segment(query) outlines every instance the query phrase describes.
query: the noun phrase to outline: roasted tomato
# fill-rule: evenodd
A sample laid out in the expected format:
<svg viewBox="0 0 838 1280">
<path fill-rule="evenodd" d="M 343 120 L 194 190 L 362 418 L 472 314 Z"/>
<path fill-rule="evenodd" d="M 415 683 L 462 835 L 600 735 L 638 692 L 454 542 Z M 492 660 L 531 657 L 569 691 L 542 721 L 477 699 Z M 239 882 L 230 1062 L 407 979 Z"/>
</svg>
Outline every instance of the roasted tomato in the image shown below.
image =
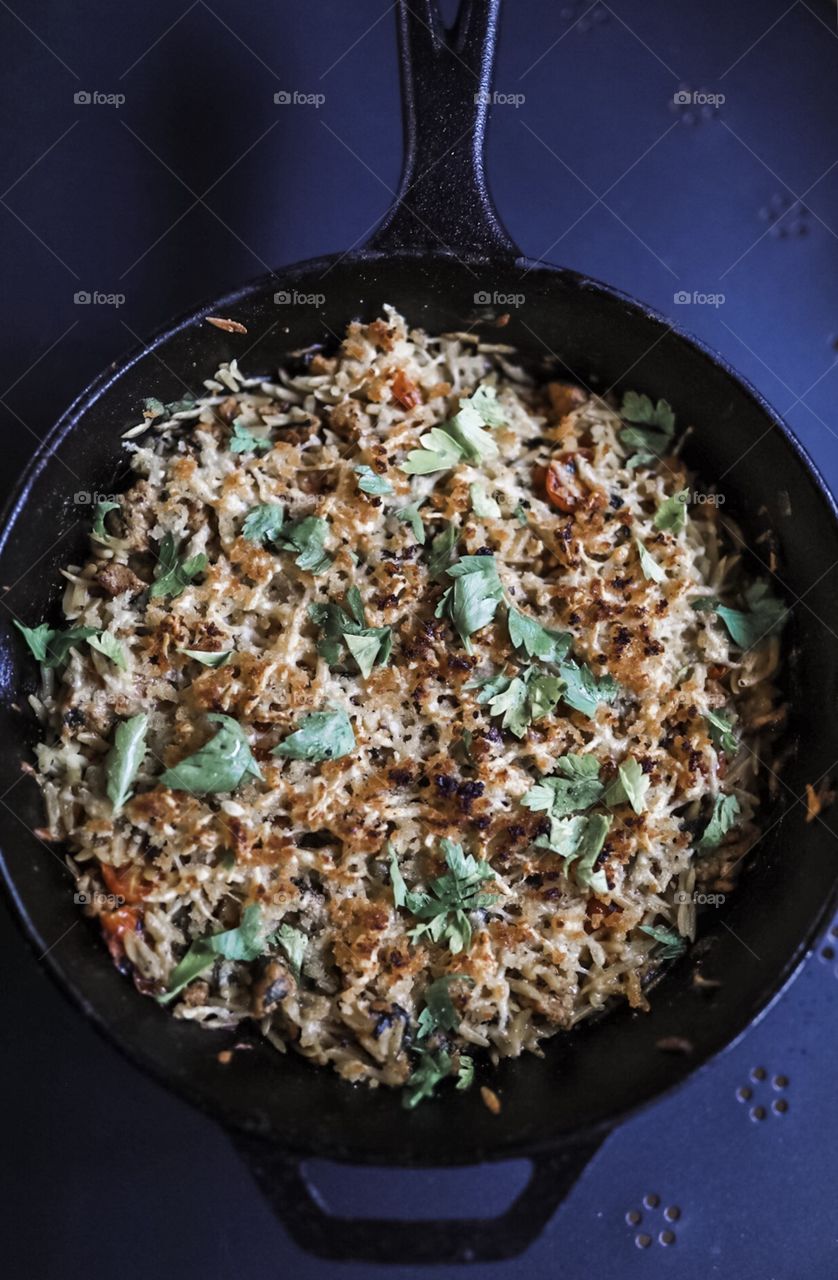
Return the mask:
<svg viewBox="0 0 838 1280">
<path fill-rule="evenodd" d="M 127 907 L 121 907 L 113 911 L 102 911 L 99 917 L 108 949 L 117 968 L 124 972 L 126 964 L 126 955 L 123 939 L 126 933 L 137 931 L 140 921 L 140 916 L 134 909 Z"/>
<path fill-rule="evenodd" d="M 104 863 L 100 863 L 100 872 L 108 892 L 123 899 L 127 903 L 137 903 L 145 897 L 151 886 L 141 878 L 141 869 L 134 865 L 130 865 L 119 869 Z"/>
<path fill-rule="evenodd" d="M 421 404 L 421 395 L 417 386 L 406 375 L 400 368 L 395 374 L 391 383 L 391 390 L 393 398 L 403 409 L 409 410 Z"/>
<path fill-rule="evenodd" d="M 578 474 L 576 461 L 580 456 L 589 461 L 592 455 L 589 449 L 562 452 L 552 459 L 546 470 L 545 487 L 548 501 L 564 513 L 573 513 L 589 495 Z"/>
</svg>

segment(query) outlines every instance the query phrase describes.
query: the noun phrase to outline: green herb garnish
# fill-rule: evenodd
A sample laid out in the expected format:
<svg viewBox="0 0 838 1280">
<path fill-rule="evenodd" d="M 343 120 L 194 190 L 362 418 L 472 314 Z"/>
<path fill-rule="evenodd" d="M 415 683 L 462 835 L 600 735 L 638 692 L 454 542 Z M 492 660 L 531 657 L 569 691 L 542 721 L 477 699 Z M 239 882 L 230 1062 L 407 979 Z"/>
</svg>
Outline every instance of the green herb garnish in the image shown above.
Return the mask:
<svg viewBox="0 0 838 1280">
<path fill-rule="evenodd" d="M 299 552 L 294 563 L 301 569 L 318 574 L 331 567 L 332 557 L 323 550 L 329 527 L 327 521 L 321 517 L 309 516 L 285 525 L 274 539 L 277 545 L 285 549 Z"/>
<path fill-rule="evenodd" d="M 407 890 L 393 849 L 390 854 L 390 869 L 395 906 L 407 908 L 421 923 L 411 931 L 410 936 L 415 942 L 426 935 L 436 943 L 447 942 L 452 955 L 469 949 L 472 938 L 470 913 L 493 904 L 499 895 L 481 892 L 481 885 L 495 876 L 489 864 L 464 853 L 461 845 L 444 838 L 440 842 L 449 871 L 431 881 L 428 892 Z"/>
<path fill-rule="evenodd" d="M 648 396 L 629 391 L 625 393 L 619 415 L 632 425 L 620 431 L 619 439 L 625 446 L 640 451 L 629 460 L 629 465 L 642 465 L 661 457 L 670 448 L 675 428 L 675 416 L 669 403 L 661 398 L 655 406 Z"/>
<path fill-rule="evenodd" d="M 739 743 L 733 731 L 733 727 L 730 720 L 718 713 L 709 710 L 704 713 L 708 724 L 711 738 L 715 745 L 731 755 L 735 754 L 738 749 Z"/>
<path fill-rule="evenodd" d="M 768 636 L 777 632 L 783 627 L 790 611 L 781 600 L 771 594 L 771 588 L 767 582 L 760 580 L 749 585 L 742 594 L 746 609 L 734 609 L 722 604 L 719 599 L 705 597 L 693 602 L 693 608 L 700 612 L 715 612 L 725 625 L 733 641 L 743 649 L 750 649 Z"/>
<path fill-rule="evenodd" d="M 659 507 L 654 518 L 654 527 L 659 530 L 668 530 L 678 534 L 685 527 L 687 518 L 687 509 L 690 499 L 689 489 L 683 489 L 666 499 Z"/>
<path fill-rule="evenodd" d="M 628 757 L 618 768 L 617 776 L 607 789 L 604 797 L 605 803 L 611 807 L 628 802 L 638 815 L 646 810 L 646 797 L 650 783 L 639 762 L 633 757 Z"/>
<path fill-rule="evenodd" d="M 118 813 L 131 796 L 133 783 L 142 764 L 146 749 L 145 744 L 148 718 L 146 714 L 141 713 L 118 724 L 114 737 L 114 743 L 105 761 L 106 793 L 113 807 L 114 814 Z"/>
<path fill-rule="evenodd" d="M 358 488 L 363 492 L 370 495 L 387 495 L 393 493 L 392 486 L 388 480 L 377 473 L 367 464 L 356 464 L 353 469 L 358 476 Z"/>
<path fill-rule="evenodd" d="M 513 677 L 501 675 L 487 679 L 467 682 L 466 688 L 481 688 L 476 701 L 481 704 L 488 704 L 491 716 L 502 716 L 502 727 L 507 728 L 518 738 L 522 738 L 531 723 L 542 718 L 554 710 L 561 697 L 562 683 L 558 677 L 533 666 L 529 666 Z"/>
<path fill-rule="evenodd" d="M 253 904 L 244 909 L 239 926 L 192 942 L 184 956 L 171 973 L 166 993 L 157 997 L 158 1001 L 163 1004 L 167 1003 L 190 983 L 213 964 L 218 957 L 233 960 L 252 962 L 262 954 L 268 942 L 263 935 L 261 909 L 258 904 Z"/>
<path fill-rule="evenodd" d="M 740 805 L 736 795 L 720 793 L 716 796 L 712 813 L 710 819 L 698 844 L 699 849 L 709 849 L 716 848 L 734 825 L 740 810 Z"/>
<path fill-rule="evenodd" d="M 395 512 L 396 517 L 399 521 L 409 524 L 418 544 L 424 545 L 426 538 L 424 526 L 420 513 L 422 502 L 420 501 L 408 505 Z"/>
<path fill-rule="evenodd" d="M 167 533 L 160 544 L 158 574 L 150 589 L 149 595 L 151 599 L 162 597 L 176 598 L 198 576 L 206 570 L 209 561 L 204 553 L 200 553 L 184 561 L 180 560 L 172 533 Z"/>
<path fill-rule="evenodd" d="M 285 955 L 290 969 L 297 981 L 301 978 L 302 967 L 308 943 L 308 938 L 306 934 L 286 923 L 282 923 L 279 927 L 272 940 L 277 943 Z"/>
<path fill-rule="evenodd" d="M 87 627 L 72 627 L 62 632 L 51 628 L 45 622 L 34 628 L 27 627 L 15 619 L 14 624 L 22 634 L 33 656 L 46 667 L 50 669 L 57 668 L 65 662 L 71 649 L 81 644 L 97 634 L 95 628 Z"/>
<path fill-rule="evenodd" d="M 508 613 L 508 626 L 510 639 L 514 647 L 523 649 L 530 658 L 535 658 L 548 663 L 559 663 L 569 651 L 573 639 L 569 633 L 546 629 L 533 619 L 510 606 Z"/>
<path fill-rule="evenodd" d="M 657 955 L 660 960 L 667 960 L 674 959 L 683 954 L 686 948 L 686 941 L 684 937 L 674 931 L 660 927 L 648 925 L 639 925 L 640 931 L 651 937 L 662 946 L 663 950 Z"/>
<path fill-rule="evenodd" d="M 492 497 L 487 494 L 483 485 L 476 482 L 471 484 L 469 490 L 472 510 L 478 518 L 499 519 L 502 514 L 500 506 Z"/>
<path fill-rule="evenodd" d="M 453 623 L 467 651 L 472 652 L 470 636 L 487 625 L 493 620 L 498 604 L 503 596 L 503 590 L 498 574 L 494 556 L 464 556 L 446 570 L 448 576 L 455 579 L 454 585 L 446 590 L 435 612 L 436 617 L 448 617 Z"/>
<path fill-rule="evenodd" d="M 196 795 L 232 791 L 249 777 L 262 780 L 263 776 L 252 754 L 246 734 L 235 719 L 219 713 L 213 713 L 206 718 L 220 726 L 214 737 L 196 752 L 165 771 L 158 780 L 158 785 L 175 790 L 188 791 Z"/>
<path fill-rule="evenodd" d="M 356 587 L 351 587 L 346 596 L 346 610 L 335 604 L 314 604 L 309 607 L 309 615 L 322 630 L 322 637 L 318 645 L 318 651 L 332 667 L 339 662 L 343 644 L 349 650 L 364 678 L 368 678 L 375 664 L 386 665 L 390 657 L 392 646 L 392 631 L 390 627 L 372 628 L 367 626 L 365 613 L 360 593 Z"/>
<path fill-rule="evenodd" d="M 99 500 L 96 506 L 92 528 L 92 533 L 100 538 L 104 539 L 109 536 L 106 531 L 104 523 L 105 516 L 109 511 L 119 509 L 121 503 L 108 500 Z"/>
<path fill-rule="evenodd" d="M 229 441 L 230 451 L 238 454 L 252 452 L 257 454 L 269 451 L 273 447 L 270 438 L 256 436 L 239 419 L 235 419 L 232 425 L 233 431 Z"/>
<path fill-rule="evenodd" d="M 521 803 L 531 811 L 548 813 L 554 818 L 561 818 L 569 814 L 590 808 L 602 798 L 605 789 L 599 778 L 600 767 L 596 757 L 569 754 L 555 761 L 556 774 L 545 777 L 522 797 Z"/>
<path fill-rule="evenodd" d="M 282 529 L 284 522 L 284 509 L 280 504 L 272 503 L 256 505 L 248 513 L 242 525 L 242 536 L 251 541 L 262 544 L 268 541 L 276 541 Z"/>
<path fill-rule="evenodd" d="M 87 643 L 95 650 L 101 653 L 121 669 L 126 669 L 127 665 L 126 656 L 122 646 L 116 638 L 105 630 L 98 636 L 94 634 L 87 637 Z"/>
<path fill-rule="evenodd" d="M 344 709 L 310 713 L 304 716 L 298 728 L 273 749 L 271 754 L 297 760 L 320 761 L 342 758 L 355 748 L 355 737 L 351 723 Z"/>
<path fill-rule="evenodd" d="M 641 570 L 645 579 L 660 583 L 666 581 L 666 573 L 646 548 L 640 537 L 636 535 L 635 542 L 640 561 Z"/>
<path fill-rule="evenodd" d="M 450 468 L 462 460 L 480 461 L 498 456 L 498 446 L 484 427 L 500 425 L 503 421 L 502 412 L 497 402 L 494 387 L 480 386 L 471 398 L 460 399 L 460 411 L 442 427 L 435 427 L 419 439 L 420 448 L 409 452 L 406 459 L 401 465 L 401 470 L 410 475 L 427 474 Z"/>
<path fill-rule="evenodd" d="M 181 648 L 176 651 L 203 665 L 212 669 L 217 669 L 225 665 L 230 659 L 233 650 L 214 652 L 183 648 Z"/>
</svg>

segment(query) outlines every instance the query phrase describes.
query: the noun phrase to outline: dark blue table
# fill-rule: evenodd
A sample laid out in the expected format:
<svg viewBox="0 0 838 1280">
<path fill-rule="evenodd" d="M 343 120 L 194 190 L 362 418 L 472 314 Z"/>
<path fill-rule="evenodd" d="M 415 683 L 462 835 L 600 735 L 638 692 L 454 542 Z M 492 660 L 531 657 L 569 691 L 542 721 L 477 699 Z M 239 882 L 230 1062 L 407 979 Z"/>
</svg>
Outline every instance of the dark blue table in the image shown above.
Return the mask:
<svg viewBox="0 0 838 1280">
<path fill-rule="evenodd" d="M 0 0 L 4 66 L 0 136 L 0 221 L 5 279 L 0 374 L 5 483 L 9 485 L 52 420 L 91 375 L 170 315 L 271 266 L 361 242 L 385 209 L 400 172 L 400 131 L 392 7 L 384 0 L 285 0 L 269 4 L 90 0 L 72 9 L 56 0 Z M 530 256 L 564 262 L 640 296 L 714 345 L 783 411 L 832 483 L 838 481 L 838 420 L 834 411 L 838 341 L 838 38 L 834 5 L 822 0 L 710 0 L 690 5 L 663 0 L 517 0 L 504 15 L 488 161 L 496 200 L 513 236 Z M 4 914 L 0 936 L 4 1038 L 2 1090 L 6 1188 L 1 1200 L 4 1275 L 42 1280 L 335 1276 L 360 1274 L 358 1265 L 323 1265 L 298 1253 L 272 1218 L 220 1131 L 140 1076 L 98 1040 L 56 993 Z M 628 1123 L 608 1141 L 538 1243 L 520 1260 L 484 1269 L 500 1276 L 618 1279 L 662 1275 L 777 1280 L 838 1276 L 833 1159 L 838 1123 L 833 1096 L 836 995 L 834 943 L 827 937 L 791 988 L 740 1042 L 670 1099 Z M 464 1172 L 415 1174 L 314 1167 L 325 1203 L 341 1212 L 463 1216 L 500 1211 L 525 1181 L 525 1164 Z"/>
</svg>

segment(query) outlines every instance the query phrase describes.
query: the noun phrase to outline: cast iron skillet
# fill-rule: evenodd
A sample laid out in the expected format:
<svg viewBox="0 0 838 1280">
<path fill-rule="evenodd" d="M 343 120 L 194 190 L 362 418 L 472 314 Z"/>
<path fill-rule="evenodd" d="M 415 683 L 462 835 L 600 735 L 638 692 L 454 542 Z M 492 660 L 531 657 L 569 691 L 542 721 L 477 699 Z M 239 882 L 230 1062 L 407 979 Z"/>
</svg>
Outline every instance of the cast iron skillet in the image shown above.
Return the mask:
<svg viewBox="0 0 838 1280">
<path fill-rule="evenodd" d="M 832 767 L 837 755 L 835 718 L 822 712 L 838 702 L 838 599 L 828 573 L 838 560 L 836 507 L 811 462 L 764 400 L 709 351 L 640 304 L 576 273 L 524 260 L 496 219 L 483 177 L 482 146 L 499 0 L 465 0 L 455 31 L 444 31 L 432 0 L 399 2 L 407 155 L 399 199 L 370 243 L 360 251 L 308 262 L 256 282 L 176 323 L 92 384 L 61 418 L 28 469 L 7 511 L 0 556 L 7 611 L 33 625 L 55 608 L 59 567 L 85 548 L 87 524 L 72 501 L 75 487 L 111 493 L 124 471 L 119 437 L 149 393 L 172 401 L 226 359 L 247 350 L 247 369 L 272 370 L 284 353 L 330 337 L 356 317 L 374 318 L 388 302 L 433 333 L 469 326 L 495 340 L 501 336 L 597 390 L 634 388 L 667 397 L 695 430 L 686 456 L 707 481 L 722 478 L 730 509 L 744 514 L 749 545 L 767 562 L 770 542 L 758 540 L 763 529 L 776 541 L 781 588 L 796 605 L 784 642 L 800 656 L 787 670 L 794 742 L 803 730 L 799 752 L 790 759 L 756 857 L 725 909 L 708 913 L 694 951 L 661 978 L 648 1016 L 618 1009 L 607 1019 L 550 1041 L 545 1057 L 506 1062 L 490 1078 L 504 1105 L 498 1117 L 488 1113 L 476 1088 L 466 1095 L 443 1089 L 439 1100 L 406 1113 L 396 1092 L 355 1088 L 291 1055 L 283 1058 L 261 1041 L 222 1067 L 215 1054 L 232 1039 L 174 1020 L 115 971 L 93 927 L 78 925 L 69 878 L 32 831 L 43 823 L 38 789 L 19 773 L 37 732 L 19 708 L 34 683 L 33 663 L 7 627 L 2 638 L 0 792 L 15 786 L 0 808 L 0 832 L 7 886 L 31 941 L 87 1016 L 133 1061 L 218 1120 L 232 1134 L 294 1240 L 321 1256 L 382 1261 L 488 1260 L 516 1254 L 534 1238 L 615 1122 L 676 1084 L 743 1033 L 784 986 L 807 952 L 835 897 L 835 854 L 831 833 L 819 821 L 806 826 L 798 796 Z M 532 1181 L 499 1220 L 404 1224 L 331 1218 L 310 1195 L 298 1162 L 310 1156 L 405 1166 L 461 1164 L 525 1155 L 533 1160 Z M 206 314 L 231 316 L 247 325 L 247 339 L 202 324 Z M 691 983 L 696 966 L 723 984 L 711 999 Z M 659 1041 L 676 1037 L 690 1042 L 690 1053 L 662 1052 Z M 487 312 L 510 312 L 509 326 L 499 332 L 487 315 L 486 293 L 493 301 Z M 278 290 L 292 295 L 292 305 L 274 303 Z M 522 294 L 523 304 L 511 307 L 501 296 Z M 320 306 L 305 303 L 312 294 L 326 295 Z"/>
</svg>

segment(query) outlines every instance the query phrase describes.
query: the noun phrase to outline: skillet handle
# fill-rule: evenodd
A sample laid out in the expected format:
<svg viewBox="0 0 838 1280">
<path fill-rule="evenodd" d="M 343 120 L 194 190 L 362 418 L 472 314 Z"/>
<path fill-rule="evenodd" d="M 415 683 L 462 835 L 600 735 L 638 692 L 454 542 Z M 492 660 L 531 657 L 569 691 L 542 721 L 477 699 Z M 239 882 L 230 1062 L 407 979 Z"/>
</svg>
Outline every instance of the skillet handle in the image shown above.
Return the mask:
<svg viewBox="0 0 838 1280">
<path fill-rule="evenodd" d="M 536 1240 L 603 1141 L 605 1134 L 552 1154 L 533 1156 L 531 1179 L 507 1210 L 498 1217 L 447 1220 L 355 1219 L 333 1215 L 322 1204 L 306 1178 L 299 1159 L 276 1149 L 267 1140 L 236 1135 L 233 1141 L 280 1222 L 299 1248 L 322 1259 L 395 1265 L 415 1265 L 494 1262 L 519 1255 Z"/>
<path fill-rule="evenodd" d="M 399 191 L 394 204 L 365 248 L 389 253 L 402 250 L 510 258 L 522 256 L 499 220 L 488 191 L 484 168 L 484 136 L 490 94 L 500 0 L 461 0 L 457 22 L 449 32 L 444 28 L 436 0 L 397 0 L 405 141 L 405 156 Z"/>
</svg>

